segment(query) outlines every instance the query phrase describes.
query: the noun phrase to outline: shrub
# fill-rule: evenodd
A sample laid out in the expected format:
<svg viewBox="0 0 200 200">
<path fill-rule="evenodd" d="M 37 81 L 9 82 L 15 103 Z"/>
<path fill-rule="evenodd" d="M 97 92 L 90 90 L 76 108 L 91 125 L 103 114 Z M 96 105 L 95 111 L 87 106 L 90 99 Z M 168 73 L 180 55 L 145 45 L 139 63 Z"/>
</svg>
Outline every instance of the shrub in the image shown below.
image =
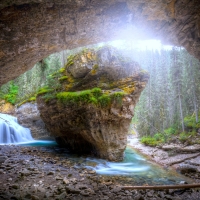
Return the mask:
<svg viewBox="0 0 200 200">
<path fill-rule="evenodd" d="M 180 132 L 179 139 L 182 143 L 183 142 L 187 141 L 187 140 L 189 136 L 190 135 L 184 132 L 182 132 L 181 134 Z"/>
<path fill-rule="evenodd" d="M 172 127 L 168 127 L 170 128 L 164 130 L 164 134 L 165 133 L 168 135 L 172 135 L 176 133 L 176 129 Z"/>
<path fill-rule="evenodd" d="M 11 81 L 9 86 L 9 90 L 7 94 L 5 96 L 4 94 L 4 99 L 8 102 L 14 105 L 15 104 L 18 92 L 18 86 L 16 85 Z"/>
<path fill-rule="evenodd" d="M 194 129 L 200 128 L 200 120 L 197 122 L 196 123 L 196 119 L 195 116 L 186 116 L 184 119 L 184 124 L 187 128 L 191 129 L 196 128 Z M 200 116 L 198 117 L 200 118 Z"/>
<path fill-rule="evenodd" d="M 154 138 L 149 136 L 143 136 L 140 141 L 142 143 L 148 146 L 156 146 L 160 144 L 160 141 L 158 141 Z"/>
</svg>

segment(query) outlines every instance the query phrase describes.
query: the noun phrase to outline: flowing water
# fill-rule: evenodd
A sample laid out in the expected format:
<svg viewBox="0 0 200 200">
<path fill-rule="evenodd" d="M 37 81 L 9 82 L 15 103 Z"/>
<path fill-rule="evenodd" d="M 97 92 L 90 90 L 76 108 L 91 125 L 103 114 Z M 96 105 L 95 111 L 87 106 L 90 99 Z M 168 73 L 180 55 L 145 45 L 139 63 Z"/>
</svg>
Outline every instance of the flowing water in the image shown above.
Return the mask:
<svg viewBox="0 0 200 200">
<path fill-rule="evenodd" d="M 113 177 L 125 183 L 134 184 L 147 184 L 151 185 L 158 184 L 177 184 L 184 180 L 190 182 L 186 177 L 182 176 L 174 171 L 165 169 L 148 161 L 145 157 L 136 152 L 135 150 L 130 147 L 126 148 L 124 160 L 120 162 L 111 162 L 101 159 L 85 156 L 86 157 L 71 154 L 65 149 L 58 147 L 55 141 L 46 141 L 34 140 L 31 135 L 30 130 L 19 125 L 16 118 L 5 114 L 0 114 L 0 144 L 13 144 L 27 146 L 32 146 L 40 148 L 44 151 L 51 152 L 53 155 L 58 156 L 62 159 L 68 158 L 73 162 L 76 168 L 82 169 L 86 168 L 88 169 L 95 170 L 97 174 L 99 174 L 108 178 Z"/>
<path fill-rule="evenodd" d="M 19 125 L 17 121 L 17 118 L 6 114 L 0 114 L 0 144 L 6 144 L 17 143 L 21 143 L 26 142 L 33 141 L 30 130 Z"/>
</svg>

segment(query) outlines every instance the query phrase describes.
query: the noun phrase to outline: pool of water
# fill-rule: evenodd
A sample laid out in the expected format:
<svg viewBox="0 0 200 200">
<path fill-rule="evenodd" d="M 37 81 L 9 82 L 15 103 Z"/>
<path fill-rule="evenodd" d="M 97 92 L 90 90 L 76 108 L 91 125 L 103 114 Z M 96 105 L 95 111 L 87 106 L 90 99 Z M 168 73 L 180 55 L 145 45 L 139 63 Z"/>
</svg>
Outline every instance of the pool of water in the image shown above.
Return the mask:
<svg viewBox="0 0 200 200">
<path fill-rule="evenodd" d="M 18 143 L 14 145 L 18 145 L 21 146 L 38 147 L 36 146 L 41 147 L 51 147 L 58 146 L 56 142 L 55 141 L 47 140 L 33 140 L 29 142 Z"/>
<path fill-rule="evenodd" d="M 143 156 L 141 155 L 132 148 L 128 146 L 125 151 L 125 156 L 123 161 L 119 162 L 110 162 L 106 160 L 92 157 L 84 156 L 79 156 L 75 154 L 71 154 L 66 150 L 58 146 L 55 141 L 46 141 L 36 140 L 29 143 L 22 143 L 17 145 L 32 146 L 40 148 L 44 151 L 48 151 L 55 155 L 60 157 L 61 160 L 66 158 L 72 161 L 75 167 L 79 169 L 83 169 L 85 168 L 96 171 L 96 173 L 106 177 L 116 177 L 116 178 L 124 181 L 124 183 L 143 185 L 144 184 L 152 185 L 167 184 L 178 184 L 182 181 L 192 182 L 191 180 L 181 175 L 170 169 L 166 169 L 149 161 Z"/>
</svg>

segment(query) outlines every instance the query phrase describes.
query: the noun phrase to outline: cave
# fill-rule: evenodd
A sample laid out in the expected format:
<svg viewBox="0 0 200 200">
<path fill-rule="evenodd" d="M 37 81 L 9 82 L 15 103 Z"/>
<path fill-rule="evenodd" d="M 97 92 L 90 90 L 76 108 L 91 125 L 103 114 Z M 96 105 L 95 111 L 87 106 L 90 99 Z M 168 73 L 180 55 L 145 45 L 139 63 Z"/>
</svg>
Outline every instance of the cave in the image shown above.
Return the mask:
<svg viewBox="0 0 200 200">
<path fill-rule="evenodd" d="M 0 5 L 0 86 L 15 78 L 29 70 L 38 62 L 42 62 L 48 55 L 64 50 L 116 40 L 149 39 L 156 39 L 161 40 L 163 44 L 172 45 L 184 48 L 200 61 L 200 5 L 198 0 L 112 0 L 49 0 L 45 1 L 37 0 L 3 0 Z M 82 162 L 90 162 L 91 168 L 78 168 L 82 163 L 64 156 L 68 153 L 65 149 L 55 147 L 51 150 L 43 148 L 39 149 L 35 147 L 31 149 L 24 147 L 7 146 L 9 147 L 0 147 L 0 173 L 3 177 L 0 181 L 3 185 L 0 191 L 0 199 L 79 199 L 90 199 L 104 197 L 112 199 L 122 199 L 124 195 L 129 199 L 172 198 L 176 199 L 177 195 L 182 195 L 179 199 L 200 199 L 198 190 L 190 193 L 182 194 L 182 191 L 162 192 L 153 190 L 142 192 L 129 192 L 125 190 L 123 178 L 104 177 L 96 175 L 95 171 L 90 169 L 96 164 L 92 159 L 86 159 Z M 191 173 L 188 177 L 196 176 L 198 184 L 200 179 L 199 162 L 199 145 L 193 149 L 181 148 L 182 153 L 193 151 L 191 157 L 186 159 L 194 161 L 192 168 L 191 163 L 177 162 L 175 155 L 170 164 L 165 166 L 162 179 L 167 179 L 169 184 L 180 184 L 184 187 L 185 181 L 181 181 L 182 177 L 177 177 L 177 182 L 166 178 L 165 170 L 172 165 L 187 174 Z M 49 129 L 60 131 L 60 137 L 56 138 L 57 142 L 64 146 L 69 141 L 63 142 L 63 130 L 59 126 L 66 129 L 70 127 L 62 124 L 62 119 L 67 117 L 61 114 L 63 109 L 69 110 L 68 106 L 58 107 L 52 104 L 52 108 L 43 107 L 43 118 L 50 121 Z M 167 160 L 164 150 L 168 151 L 172 154 L 180 149 L 176 148 L 173 152 L 170 145 L 159 151 L 159 157 L 155 149 L 150 151 L 151 159 L 164 165 L 161 160 Z M 127 103 L 127 107 L 131 106 L 130 113 L 139 99 L 140 93 L 144 88 L 148 78 L 145 72 L 140 70 L 139 82 L 139 93 L 132 106 Z M 89 150 L 94 149 L 94 154 L 99 156 L 91 142 L 83 142 L 79 137 L 76 144 L 73 139 L 75 148 L 79 146 Z M 118 160 L 111 155 L 109 161 L 123 160 L 122 154 L 126 146 L 125 141 Z M 99 125 L 94 119 L 93 129 L 104 138 L 101 130 L 95 130 Z M 44 123 L 36 117 L 34 121 L 36 126 L 44 127 Z M 49 115 L 58 109 L 58 115 L 56 120 Z M 142 163 L 144 158 L 137 157 L 144 170 L 149 169 Z M 44 104 L 43 99 L 39 97 L 40 107 Z M 73 124 L 79 116 L 73 115 Z M 126 124 L 131 122 L 132 112 Z M 114 127 L 122 126 L 117 121 Z M 87 112 L 78 108 L 74 106 L 80 112 Z M 151 168 L 153 172 L 161 168 Z M 30 120 L 31 116 L 27 116 L 26 122 Z M 106 124 L 115 130 L 106 120 Z M 106 154 L 100 158 L 109 158 Z M 117 113 L 120 119 L 122 113 Z M 111 138 L 113 143 L 117 138 Z M 150 185 L 156 182 L 150 180 Z M 124 141 L 128 138 L 124 134 Z M 143 179 L 152 179 L 147 176 Z M 87 136 L 85 128 L 83 132 Z M 140 180 L 136 184 L 141 185 Z M 200 187 L 197 183 L 194 187 Z M 128 96 L 125 101 L 129 102 Z M 53 122 L 58 125 L 52 126 Z M 83 115 L 83 119 L 88 118 Z M 102 147 L 100 142 L 99 149 Z M 31 108 L 36 112 L 35 108 Z M 99 113 L 103 110 L 99 109 Z M 98 112 L 90 114 L 94 115 Z M 101 164 L 105 164 L 104 160 Z"/>
<path fill-rule="evenodd" d="M 17 77 L 32 67 L 36 63 L 52 53 L 60 51 L 64 49 L 73 49 L 73 48 L 107 41 L 132 37 L 136 35 L 143 38 L 153 38 L 160 39 L 165 43 L 183 47 L 194 56 L 200 59 L 200 22 L 199 15 L 200 6 L 198 0 L 164 0 L 160 1 L 154 0 L 133 1 L 129 0 L 113 1 L 84 0 L 78 1 L 50 1 L 42 2 L 39 0 L 30 1 L 32 0 L 8 1 L 6 0 L 0 3 L 0 69 L 0 85 L 1 85 Z M 140 29 L 139 33 L 135 35 L 134 29 Z"/>
</svg>

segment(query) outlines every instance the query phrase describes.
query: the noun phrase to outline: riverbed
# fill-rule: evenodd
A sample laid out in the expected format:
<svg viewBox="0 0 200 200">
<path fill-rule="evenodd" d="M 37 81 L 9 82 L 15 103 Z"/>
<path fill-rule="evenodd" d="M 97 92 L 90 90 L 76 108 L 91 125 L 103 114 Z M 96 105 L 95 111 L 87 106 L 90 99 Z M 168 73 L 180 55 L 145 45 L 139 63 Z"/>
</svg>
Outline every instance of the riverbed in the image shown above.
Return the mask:
<svg viewBox="0 0 200 200">
<path fill-rule="evenodd" d="M 18 146 L 14 145 L 4 146 L 0 146 L 0 157 L 1 163 L 0 168 L 1 178 L 0 182 L 1 186 L 0 191 L 0 199 L 85 199 L 149 199 L 195 199 L 199 198 L 199 192 L 195 190 L 181 190 L 183 191 L 171 190 L 157 191 L 149 190 L 145 191 L 139 190 L 126 191 L 121 189 L 121 186 L 127 185 L 182 184 L 181 181 L 185 181 L 184 177 L 177 174 L 174 177 L 174 172 L 168 171 L 159 167 L 148 161 L 142 156 L 135 153 L 132 149 L 128 148 L 123 162 L 111 163 L 101 159 L 86 156 L 79 156 L 70 154 L 66 150 L 55 145 L 41 145 L 41 142 L 39 146 Z"/>
</svg>

